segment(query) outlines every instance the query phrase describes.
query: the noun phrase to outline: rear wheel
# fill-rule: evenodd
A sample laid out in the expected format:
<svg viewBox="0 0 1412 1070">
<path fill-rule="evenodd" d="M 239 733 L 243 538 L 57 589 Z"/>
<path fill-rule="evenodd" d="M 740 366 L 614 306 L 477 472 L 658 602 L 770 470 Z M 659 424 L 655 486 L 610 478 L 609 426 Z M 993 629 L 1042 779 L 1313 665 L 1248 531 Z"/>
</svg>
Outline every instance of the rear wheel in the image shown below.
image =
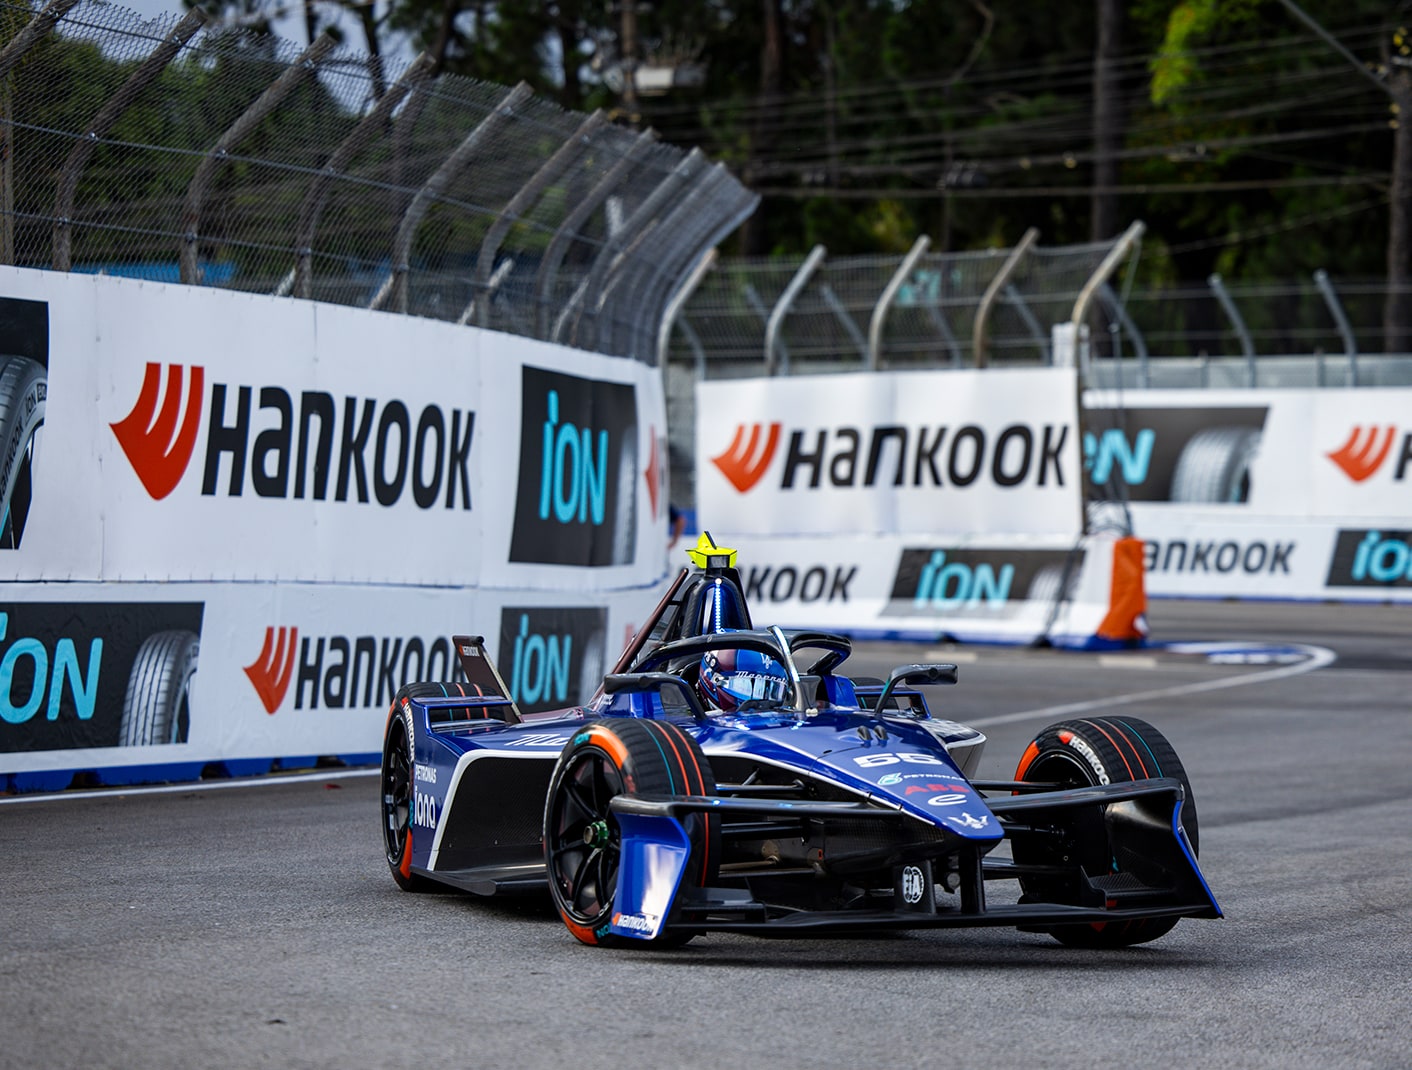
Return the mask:
<svg viewBox="0 0 1412 1070">
<path fill-rule="evenodd" d="M 1057 783 L 1069 789 L 1169 776 L 1180 781 L 1186 791 L 1180 818 L 1194 855 L 1198 847 L 1198 821 L 1190 783 L 1179 756 L 1159 730 L 1142 720 L 1127 717 L 1083 719 L 1056 723 L 1042 730 L 1024 751 L 1014 778 L 1019 781 Z M 1155 918 L 1052 927 L 1048 932 L 1065 945 L 1092 948 L 1117 948 L 1151 941 L 1170 931 L 1176 925 L 1176 918 Z M 1016 840 L 1014 861 L 1023 865 L 1071 865 L 1075 850 L 1084 872 L 1092 877 L 1104 876 L 1114 865 L 1105 848 L 1106 836 L 1098 818 L 1091 834 L 1062 845 Z M 1067 902 L 1074 896 L 1062 880 L 1031 878 L 1019 880 L 1024 897 L 1032 901 Z"/>
<path fill-rule="evenodd" d="M 547 794 L 544 829 L 547 877 L 553 900 L 568 929 L 583 943 L 600 946 L 678 946 L 691 938 L 665 933 L 649 941 L 617 936 L 609 931 L 614 909 L 622 836 L 608 803 L 618 794 L 671 795 L 709 795 L 715 793 L 715 779 L 696 741 L 672 723 L 634 718 L 614 718 L 593 723 L 575 734 L 558 759 Z M 714 816 L 694 814 L 682 819 L 692 845 L 683 887 L 700 887 L 711 883 L 719 861 L 719 822 Z"/>
</svg>

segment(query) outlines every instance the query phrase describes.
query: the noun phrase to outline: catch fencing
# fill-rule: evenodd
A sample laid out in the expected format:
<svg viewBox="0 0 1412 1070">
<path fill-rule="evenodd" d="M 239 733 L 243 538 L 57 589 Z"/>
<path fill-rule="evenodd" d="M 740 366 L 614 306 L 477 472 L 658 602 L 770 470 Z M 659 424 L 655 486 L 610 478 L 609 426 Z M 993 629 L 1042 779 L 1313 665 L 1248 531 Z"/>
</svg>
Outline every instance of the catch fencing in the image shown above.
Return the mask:
<svg viewBox="0 0 1412 1070">
<path fill-rule="evenodd" d="M 521 85 L 511 88 L 435 73 L 427 56 L 400 65 L 340 47 L 326 34 L 306 48 L 241 27 L 211 25 L 199 11 L 151 19 L 96 0 L 54 0 L 42 9 L 0 2 L 0 263 L 237 289 L 431 317 L 656 363 L 661 313 L 699 258 L 752 212 L 757 199 L 720 165 L 594 114 L 568 113 Z"/>
</svg>

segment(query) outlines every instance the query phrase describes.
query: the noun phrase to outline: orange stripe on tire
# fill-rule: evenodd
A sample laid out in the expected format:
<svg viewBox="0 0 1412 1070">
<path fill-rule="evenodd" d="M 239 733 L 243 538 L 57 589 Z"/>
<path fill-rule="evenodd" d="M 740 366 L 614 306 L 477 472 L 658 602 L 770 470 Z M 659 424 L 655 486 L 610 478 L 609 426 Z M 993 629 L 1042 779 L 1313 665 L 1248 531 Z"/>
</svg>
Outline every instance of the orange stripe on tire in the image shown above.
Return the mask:
<svg viewBox="0 0 1412 1070">
<path fill-rule="evenodd" d="M 589 732 L 590 741 L 603 748 L 615 761 L 621 770 L 628 760 L 628 752 L 616 735 L 603 726 L 594 726 Z"/>
<path fill-rule="evenodd" d="M 1123 754 L 1122 749 L 1109 733 L 1097 722 L 1087 720 L 1082 723 L 1087 724 L 1099 731 L 1112 745 L 1122 761 L 1123 761 L 1130 780 L 1141 779 L 1134 775 L 1131 765 Z"/>
<path fill-rule="evenodd" d="M 1039 755 L 1040 751 L 1037 741 L 1031 741 L 1021 758 L 1015 774 L 1014 780 L 1023 780 L 1028 769 Z"/>
</svg>

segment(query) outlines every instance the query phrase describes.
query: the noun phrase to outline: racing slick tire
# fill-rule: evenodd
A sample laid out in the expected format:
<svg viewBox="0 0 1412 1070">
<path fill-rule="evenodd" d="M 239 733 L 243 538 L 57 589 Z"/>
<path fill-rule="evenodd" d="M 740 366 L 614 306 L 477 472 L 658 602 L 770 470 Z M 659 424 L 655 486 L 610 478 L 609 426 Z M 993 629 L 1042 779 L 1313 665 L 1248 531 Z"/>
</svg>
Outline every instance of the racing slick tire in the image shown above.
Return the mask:
<svg viewBox="0 0 1412 1070">
<path fill-rule="evenodd" d="M 199 652 L 199 637 L 191 631 L 173 630 L 151 634 L 140 646 L 133 662 L 125 695 L 118 742 L 120 746 L 185 743 L 189 734 L 190 710 L 189 694 L 191 681 L 196 671 Z"/>
<path fill-rule="evenodd" d="M 16 356 L 0 356 L 0 546 L 13 549 L 19 546 L 27 519 L 32 491 L 31 473 L 37 432 L 44 423 L 47 397 L 47 373 L 43 365 L 28 358 Z"/>
<path fill-rule="evenodd" d="M 435 890 L 440 886 L 435 882 L 411 871 L 414 776 L 412 752 L 406 720 L 396 712 L 401 704 L 395 700 L 385 737 L 381 766 L 381 804 L 385 857 L 395 883 L 406 892 L 423 892 Z"/>
<path fill-rule="evenodd" d="M 649 795 L 714 795 L 717 786 L 710 766 L 695 740 L 675 725 L 665 721 L 620 717 L 593 722 L 575 734 L 559 757 L 547 791 L 544 827 L 546 873 L 553 902 L 570 932 L 583 943 L 596 946 L 678 947 L 692 936 L 665 932 L 650 940 L 618 936 L 608 930 L 614 911 L 621 836 L 608 804 L 614 796 L 625 793 Z M 715 879 L 720 857 L 720 820 L 713 815 L 691 814 L 682 820 L 691 842 L 691 852 L 682 888 L 707 886 Z M 668 923 L 680 915 L 675 908 Z"/>
<path fill-rule="evenodd" d="M 1185 793 L 1180 819 L 1194 855 L 1198 849 L 1198 822 L 1192 789 L 1185 770 L 1173 747 L 1158 729 L 1140 719 L 1125 717 L 1064 721 L 1047 726 L 1027 745 L 1013 778 L 1018 781 L 1056 783 L 1072 788 L 1128 782 L 1155 777 L 1172 777 L 1182 782 Z M 1069 947 L 1116 948 L 1149 942 L 1172 930 L 1178 918 L 1150 918 L 1108 923 L 1057 926 L 1044 930 Z M 1053 880 L 1020 878 L 1023 897 L 1040 901 L 1064 901 L 1064 894 Z M 1091 877 L 1107 873 L 1111 864 L 1100 838 L 1095 836 L 1093 846 L 1086 851 L 1080 846 L 1080 864 Z M 1046 864 L 1060 861 L 1047 855 L 1058 850 L 1073 851 L 1074 845 L 1045 849 L 1033 844 L 1022 847 L 1018 840 L 1015 845 L 1015 861 L 1020 864 Z"/>
</svg>

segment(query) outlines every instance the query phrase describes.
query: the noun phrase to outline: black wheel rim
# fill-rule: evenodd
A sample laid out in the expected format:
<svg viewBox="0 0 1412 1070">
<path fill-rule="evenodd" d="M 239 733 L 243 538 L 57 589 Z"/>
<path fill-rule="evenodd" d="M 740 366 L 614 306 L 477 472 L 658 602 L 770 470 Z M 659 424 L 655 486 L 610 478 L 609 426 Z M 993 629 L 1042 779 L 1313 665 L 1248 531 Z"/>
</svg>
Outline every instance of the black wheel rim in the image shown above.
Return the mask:
<svg viewBox="0 0 1412 1070">
<path fill-rule="evenodd" d="M 399 859 L 409 830 L 412 810 L 411 797 L 411 764 L 405 731 L 399 724 L 395 724 L 388 743 L 382 778 L 384 823 L 387 857 L 392 863 Z"/>
<path fill-rule="evenodd" d="M 593 925 L 612 910 L 620 856 L 620 831 L 609 809 L 609 801 L 624 790 L 621 774 L 608 755 L 595 747 L 587 747 L 573 755 L 560 777 L 551 806 L 548 827 L 548 867 L 551 884 L 562 909 L 575 921 L 585 925 Z"/>
</svg>

